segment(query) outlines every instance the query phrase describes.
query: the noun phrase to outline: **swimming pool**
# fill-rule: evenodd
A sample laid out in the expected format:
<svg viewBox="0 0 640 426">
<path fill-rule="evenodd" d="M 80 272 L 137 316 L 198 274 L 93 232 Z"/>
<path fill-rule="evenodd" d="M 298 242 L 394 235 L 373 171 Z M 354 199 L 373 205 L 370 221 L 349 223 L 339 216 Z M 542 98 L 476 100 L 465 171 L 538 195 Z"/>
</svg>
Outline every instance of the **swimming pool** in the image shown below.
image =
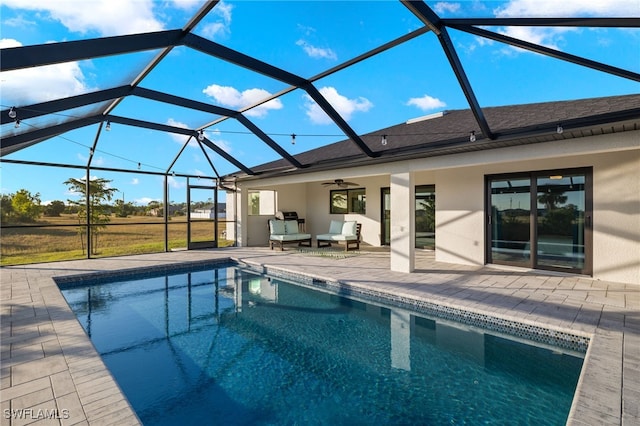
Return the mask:
<svg viewBox="0 0 640 426">
<path fill-rule="evenodd" d="M 478 424 L 482 423 L 537 424 L 565 424 L 583 361 L 581 352 L 538 344 L 528 344 L 500 333 L 426 314 L 380 298 L 348 297 L 322 282 L 307 279 L 295 285 L 289 278 L 262 275 L 251 269 L 230 263 L 112 278 L 70 280 L 60 284 L 63 294 L 143 423 L 148 425 L 191 424 Z"/>
</svg>

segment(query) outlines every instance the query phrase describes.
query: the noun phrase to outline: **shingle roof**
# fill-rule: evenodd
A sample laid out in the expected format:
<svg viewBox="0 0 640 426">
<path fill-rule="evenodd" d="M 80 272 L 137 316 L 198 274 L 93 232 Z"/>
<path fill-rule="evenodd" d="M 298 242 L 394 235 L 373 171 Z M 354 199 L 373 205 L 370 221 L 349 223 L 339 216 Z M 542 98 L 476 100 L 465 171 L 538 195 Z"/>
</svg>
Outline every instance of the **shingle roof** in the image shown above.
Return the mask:
<svg viewBox="0 0 640 426">
<path fill-rule="evenodd" d="M 362 138 L 369 148 L 380 156 L 374 158 L 368 157 L 348 139 L 298 154 L 294 157 L 306 168 L 295 170 L 299 173 L 412 158 L 451 154 L 458 152 L 483 150 L 509 146 L 551 141 L 615 132 L 640 130 L 640 94 L 565 101 L 560 101 L 484 108 L 483 112 L 490 127 L 496 136 L 493 141 L 483 137 L 471 109 L 446 111 L 439 117 L 403 123 L 363 135 Z M 276 175 L 291 172 L 291 165 L 283 159 L 255 166 L 253 170 L 262 174 Z M 387 145 L 381 145 L 382 134 L 387 136 Z M 472 130 L 476 136 L 476 142 L 469 141 Z M 557 125 L 562 125 L 563 134 L 557 133 Z M 233 174 L 241 179 L 241 175 Z"/>
</svg>

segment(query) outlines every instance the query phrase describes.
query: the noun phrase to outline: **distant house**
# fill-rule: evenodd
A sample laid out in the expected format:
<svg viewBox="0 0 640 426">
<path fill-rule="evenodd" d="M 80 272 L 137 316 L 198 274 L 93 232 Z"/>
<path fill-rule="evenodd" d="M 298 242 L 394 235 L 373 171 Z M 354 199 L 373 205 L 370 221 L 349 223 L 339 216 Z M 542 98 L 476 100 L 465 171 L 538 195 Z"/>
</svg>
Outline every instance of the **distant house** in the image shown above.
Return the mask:
<svg viewBox="0 0 640 426">
<path fill-rule="evenodd" d="M 178 212 L 179 212 L 184 209 L 183 208 L 182 206 L 176 205 L 169 205 L 168 210 L 168 212 L 169 216 L 173 216 Z M 161 206 L 160 208 L 156 208 L 150 209 L 148 215 L 156 217 L 163 216 L 163 209 Z"/>
<path fill-rule="evenodd" d="M 198 219 L 211 219 L 215 218 L 215 208 L 214 204 L 209 204 L 202 207 L 193 210 L 190 214 L 191 218 Z M 218 218 L 226 218 L 226 203 L 218 203 Z"/>
</svg>

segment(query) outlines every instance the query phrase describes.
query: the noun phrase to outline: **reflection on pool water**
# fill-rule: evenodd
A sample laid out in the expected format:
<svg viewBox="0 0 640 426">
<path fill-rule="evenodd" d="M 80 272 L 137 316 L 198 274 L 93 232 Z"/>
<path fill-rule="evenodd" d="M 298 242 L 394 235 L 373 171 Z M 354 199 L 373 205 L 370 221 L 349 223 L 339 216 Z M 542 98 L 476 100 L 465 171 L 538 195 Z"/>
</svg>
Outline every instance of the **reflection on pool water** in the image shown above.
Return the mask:
<svg viewBox="0 0 640 426">
<path fill-rule="evenodd" d="M 382 424 L 438 425 L 443 424 L 513 424 L 560 425 L 566 422 L 583 360 L 580 354 L 523 343 L 454 322 L 432 318 L 378 301 L 356 300 L 299 285 L 227 264 L 178 273 L 76 282 L 61 285 L 65 297 L 137 413 L 145 425 L 206 424 L 242 425 L 299 424 L 363 425 Z"/>
</svg>

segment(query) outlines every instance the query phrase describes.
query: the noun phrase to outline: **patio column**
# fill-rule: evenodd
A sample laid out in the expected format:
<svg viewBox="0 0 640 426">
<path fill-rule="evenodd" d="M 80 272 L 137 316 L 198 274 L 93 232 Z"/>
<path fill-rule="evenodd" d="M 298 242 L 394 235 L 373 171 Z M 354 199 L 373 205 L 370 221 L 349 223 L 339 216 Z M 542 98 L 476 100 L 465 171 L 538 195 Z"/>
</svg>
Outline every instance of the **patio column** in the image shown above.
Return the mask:
<svg viewBox="0 0 640 426">
<path fill-rule="evenodd" d="M 238 185 L 237 191 L 234 195 L 235 199 L 236 215 L 236 233 L 235 237 L 239 247 L 247 247 L 247 226 L 246 226 L 248 219 L 248 201 L 247 190 L 240 185 Z"/>
<path fill-rule="evenodd" d="M 414 176 L 412 172 L 391 173 L 390 180 L 390 201 L 391 209 L 390 232 L 390 270 L 409 273 L 413 271 L 415 267 L 415 243 L 414 239 L 415 231 L 415 191 Z"/>
</svg>

